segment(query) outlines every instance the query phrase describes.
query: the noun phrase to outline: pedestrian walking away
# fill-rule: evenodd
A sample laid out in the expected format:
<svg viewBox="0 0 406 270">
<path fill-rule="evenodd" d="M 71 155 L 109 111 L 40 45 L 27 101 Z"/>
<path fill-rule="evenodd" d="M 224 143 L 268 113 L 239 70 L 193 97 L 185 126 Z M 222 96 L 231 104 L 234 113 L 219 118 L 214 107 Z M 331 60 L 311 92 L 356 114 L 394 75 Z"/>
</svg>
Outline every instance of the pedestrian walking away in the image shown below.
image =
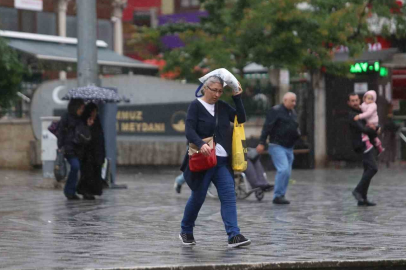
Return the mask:
<svg viewBox="0 0 406 270">
<path fill-rule="evenodd" d="M 237 92 L 233 91 L 233 98 L 236 108 L 235 109 L 225 102 L 218 99 L 223 93 L 224 80 L 217 76 L 210 76 L 204 83 L 201 91 L 203 96 L 193 101 L 189 106 L 186 119 L 186 135 L 188 142 L 192 143 L 198 147 L 200 153 L 208 157 L 212 151 L 208 144 L 203 141 L 203 139 L 214 135 L 217 164 L 216 166 L 207 170 L 196 172 L 192 172 L 189 167 L 189 154 L 187 151 L 181 168 L 185 179 L 192 192 L 184 211 L 184 215 L 181 224 L 181 232 L 179 237 L 184 245 L 195 245 L 196 242 L 194 238 L 193 231 L 198 214 L 205 200 L 207 191 L 211 182 L 216 186 L 221 205 L 221 214 L 228 237 L 228 247 L 238 247 L 248 245 L 252 242 L 242 235 L 238 226 L 237 219 L 236 194 L 235 195 L 233 172 L 231 166 L 232 131 L 229 123 L 234 121 L 236 115 L 239 123 L 244 123 L 246 120 L 245 110 L 241 98 L 242 90 L 240 86 Z"/>
<path fill-rule="evenodd" d="M 90 128 L 91 138 L 89 142 L 84 147 L 84 153 L 82 158 L 81 167 L 82 167 L 81 172 L 80 180 L 77 187 L 77 193 L 83 195 L 83 199 L 94 200 L 96 195 L 98 196 L 102 195 L 102 191 L 103 185 L 101 175 L 102 168 L 105 158 L 105 143 L 103 129 L 98 114 L 98 109 L 97 105 L 93 103 L 90 103 L 86 105 L 82 118 L 86 122 L 90 119 L 93 123 Z"/>
<path fill-rule="evenodd" d="M 291 174 L 294 157 L 293 150 L 294 145 L 300 137 L 299 125 L 297 121 L 297 115 L 294 109 L 296 105 L 296 94 L 289 92 L 284 95 L 282 104 L 274 106 L 272 109 L 267 112 L 266 119 L 262 131 L 259 144 L 257 147 L 258 154 L 264 151 L 267 138 L 269 137 L 269 153 L 272 159 L 274 165 L 277 171 L 275 178 L 273 204 L 288 204 L 290 203 L 285 197 L 287 190 L 289 181 Z"/>
<path fill-rule="evenodd" d="M 376 100 L 377 98 L 375 90 L 370 90 L 365 93 L 363 97 L 363 102 L 360 106 L 362 113 L 354 117 L 354 121 L 358 121 L 360 119 L 364 119 L 367 123 L 367 125 L 374 127 L 379 127 L 379 117 L 378 117 Z M 370 151 L 374 145 L 378 151 L 379 155 L 385 150 L 383 147 L 381 142 L 377 135 L 369 135 L 362 133 L 362 140 L 366 145 L 366 151 Z"/>
<path fill-rule="evenodd" d="M 362 155 L 362 159 L 364 170 L 361 180 L 352 192 L 353 195 L 358 202 L 358 206 L 375 206 L 376 204 L 368 200 L 367 195 L 371 180 L 378 171 L 377 164 L 375 158 L 375 152 L 373 147 L 368 147 L 368 144 L 362 140 L 362 134 L 366 134 L 370 137 L 377 137 L 377 127 L 372 125 L 366 126 L 366 121 L 361 119 L 354 120 L 356 116 L 362 113 L 360 106 L 360 100 L 358 95 L 352 92 L 348 97 L 347 103 L 349 107 L 348 119 L 352 138 L 353 151 Z"/>
<path fill-rule="evenodd" d="M 90 141 L 90 131 L 88 127 L 92 125 L 92 123 L 89 119 L 86 124 L 82 121 L 81 116 L 83 113 L 85 105 L 83 100 L 79 99 L 71 99 L 68 105 L 68 112 L 63 115 L 58 126 L 58 151 L 62 151 L 70 166 L 70 170 L 67 181 L 64 188 L 64 193 L 68 200 L 76 200 L 80 199 L 76 194 L 76 186 L 80 169 L 80 161 L 83 157 L 85 144 Z"/>
</svg>

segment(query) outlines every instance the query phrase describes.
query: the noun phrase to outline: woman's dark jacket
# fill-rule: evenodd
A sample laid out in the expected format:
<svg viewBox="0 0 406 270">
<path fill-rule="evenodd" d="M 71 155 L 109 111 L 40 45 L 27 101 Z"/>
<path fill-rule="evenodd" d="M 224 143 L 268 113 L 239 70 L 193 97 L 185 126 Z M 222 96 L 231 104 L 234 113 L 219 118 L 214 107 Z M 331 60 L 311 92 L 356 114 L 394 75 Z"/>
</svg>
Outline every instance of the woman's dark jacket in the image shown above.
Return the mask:
<svg viewBox="0 0 406 270">
<path fill-rule="evenodd" d="M 85 145 L 85 155 L 89 155 L 90 156 L 92 161 L 96 164 L 101 165 L 104 163 L 105 155 L 105 141 L 103 129 L 100 120 L 98 116 L 94 119 L 94 123 L 90 128 L 91 135 L 91 139 L 89 143 Z"/>
<path fill-rule="evenodd" d="M 241 99 L 241 95 L 233 96 L 233 98 L 236 108 L 236 110 L 224 101 L 219 100 L 215 106 L 215 116 L 211 115 L 200 101 L 196 99 L 190 105 L 188 109 L 186 121 L 186 137 L 189 142 L 194 144 L 200 148 L 204 143 L 202 139 L 213 136 L 215 133 L 215 140 L 216 144 L 220 144 L 226 151 L 229 157 L 229 164 L 228 168 L 233 175 L 231 167 L 232 147 L 232 130 L 230 122 L 234 123 L 234 121 L 236 114 L 239 123 L 244 123 L 246 120 L 245 110 Z M 189 169 L 189 158 L 187 151 L 182 165 L 181 170 L 187 183 L 192 190 L 196 190 L 199 186 L 203 179 L 206 171 L 200 172 L 191 172 Z M 218 113 L 218 124 L 216 130 L 216 117 Z"/>
<path fill-rule="evenodd" d="M 58 150 L 63 148 L 65 157 L 69 158 L 73 157 L 82 158 L 84 151 L 84 146 L 86 142 L 86 138 L 90 138 L 90 132 L 89 128 L 85 124 L 80 117 L 72 114 L 66 113 L 61 119 L 58 128 L 58 140 L 57 142 L 58 146 Z"/>
<path fill-rule="evenodd" d="M 105 156 L 105 142 L 104 135 L 101 123 L 98 116 L 97 116 L 93 124 L 90 128 L 91 135 L 91 139 L 89 143 L 85 145 L 84 149 L 84 153 L 81 165 L 81 177 L 77 189 L 78 189 L 78 193 L 83 194 L 85 193 L 95 195 L 102 195 L 102 185 L 101 172 L 102 166 L 104 162 Z"/>
</svg>

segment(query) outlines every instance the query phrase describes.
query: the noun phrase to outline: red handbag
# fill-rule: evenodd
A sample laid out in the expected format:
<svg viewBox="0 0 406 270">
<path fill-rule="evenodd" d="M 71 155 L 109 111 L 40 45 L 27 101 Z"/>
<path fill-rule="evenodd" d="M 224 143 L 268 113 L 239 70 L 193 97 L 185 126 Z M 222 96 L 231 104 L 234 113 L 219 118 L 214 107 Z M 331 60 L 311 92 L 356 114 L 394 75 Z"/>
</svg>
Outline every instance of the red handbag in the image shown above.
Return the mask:
<svg viewBox="0 0 406 270">
<path fill-rule="evenodd" d="M 215 144 L 213 142 L 213 147 L 209 156 L 204 155 L 198 151 L 189 156 L 189 167 L 190 171 L 194 172 L 198 172 L 205 171 L 214 167 L 217 165 L 217 161 L 215 148 Z"/>
<path fill-rule="evenodd" d="M 206 156 L 201 153 L 200 152 L 198 147 L 192 143 L 189 143 L 189 148 L 188 152 L 189 156 L 189 167 L 190 171 L 194 172 L 198 172 L 205 171 L 214 167 L 217 165 L 217 161 L 214 140 L 215 136 L 213 133 L 213 136 L 202 139 L 205 143 L 209 145 L 211 149 L 211 152 L 209 156 Z M 216 105 L 215 115 L 216 113 L 216 118 L 215 129 L 217 128 L 218 124 L 218 102 Z"/>
</svg>

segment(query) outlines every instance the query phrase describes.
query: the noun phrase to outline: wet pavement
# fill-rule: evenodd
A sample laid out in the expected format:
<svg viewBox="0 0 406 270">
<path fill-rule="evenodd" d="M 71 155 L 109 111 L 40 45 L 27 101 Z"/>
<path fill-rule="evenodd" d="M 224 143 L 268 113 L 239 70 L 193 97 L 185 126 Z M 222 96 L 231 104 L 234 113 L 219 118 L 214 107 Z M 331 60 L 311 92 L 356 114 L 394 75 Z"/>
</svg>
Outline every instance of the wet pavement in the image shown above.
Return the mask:
<svg viewBox="0 0 406 270">
<path fill-rule="evenodd" d="M 185 204 L 190 192 L 185 184 L 181 195 L 174 193 L 173 180 L 178 173 L 177 169 L 120 169 L 117 182 L 128 185 L 128 190 L 105 190 L 103 196 L 93 201 L 67 201 L 60 190 L 39 188 L 41 181 L 41 171 L 28 172 L 16 171 L 0 171 L 0 269 L 70 269 L 192 265 L 252 263 L 372 260 L 397 260 L 406 258 L 406 218 L 406 173 L 404 168 L 388 169 L 383 168 L 373 180 L 370 190 L 370 199 L 379 204 L 375 207 L 357 207 L 351 193 L 361 174 L 361 169 L 333 170 L 294 170 L 287 197 L 292 205 L 272 205 L 272 193 L 267 193 L 263 201 L 258 202 L 253 195 L 246 199 L 238 201 L 239 225 L 243 234 L 252 239 L 252 245 L 242 249 L 227 249 L 227 239 L 221 218 L 219 200 L 208 197 L 200 213 L 195 230 L 196 247 L 183 247 L 178 238 L 180 224 Z M 274 172 L 269 172 L 268 179 L 273 180 Z"/>
</svg>

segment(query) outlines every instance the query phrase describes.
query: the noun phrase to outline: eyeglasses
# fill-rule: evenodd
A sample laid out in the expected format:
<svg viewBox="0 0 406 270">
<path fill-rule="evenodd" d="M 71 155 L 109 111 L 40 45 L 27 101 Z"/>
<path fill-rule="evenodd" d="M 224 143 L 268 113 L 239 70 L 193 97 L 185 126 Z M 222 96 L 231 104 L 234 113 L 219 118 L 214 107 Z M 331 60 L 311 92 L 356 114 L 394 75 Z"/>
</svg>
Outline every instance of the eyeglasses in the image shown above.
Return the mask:
<svg viewBox="0 0 406 270">
<path fill-rule="evenodd" d="M 214 93 L 221 95 L 223 94 L 223 90 L 214 90 L 212 89 L 208 86 L 206 86 L 208 89 Z"/>
</svg>

